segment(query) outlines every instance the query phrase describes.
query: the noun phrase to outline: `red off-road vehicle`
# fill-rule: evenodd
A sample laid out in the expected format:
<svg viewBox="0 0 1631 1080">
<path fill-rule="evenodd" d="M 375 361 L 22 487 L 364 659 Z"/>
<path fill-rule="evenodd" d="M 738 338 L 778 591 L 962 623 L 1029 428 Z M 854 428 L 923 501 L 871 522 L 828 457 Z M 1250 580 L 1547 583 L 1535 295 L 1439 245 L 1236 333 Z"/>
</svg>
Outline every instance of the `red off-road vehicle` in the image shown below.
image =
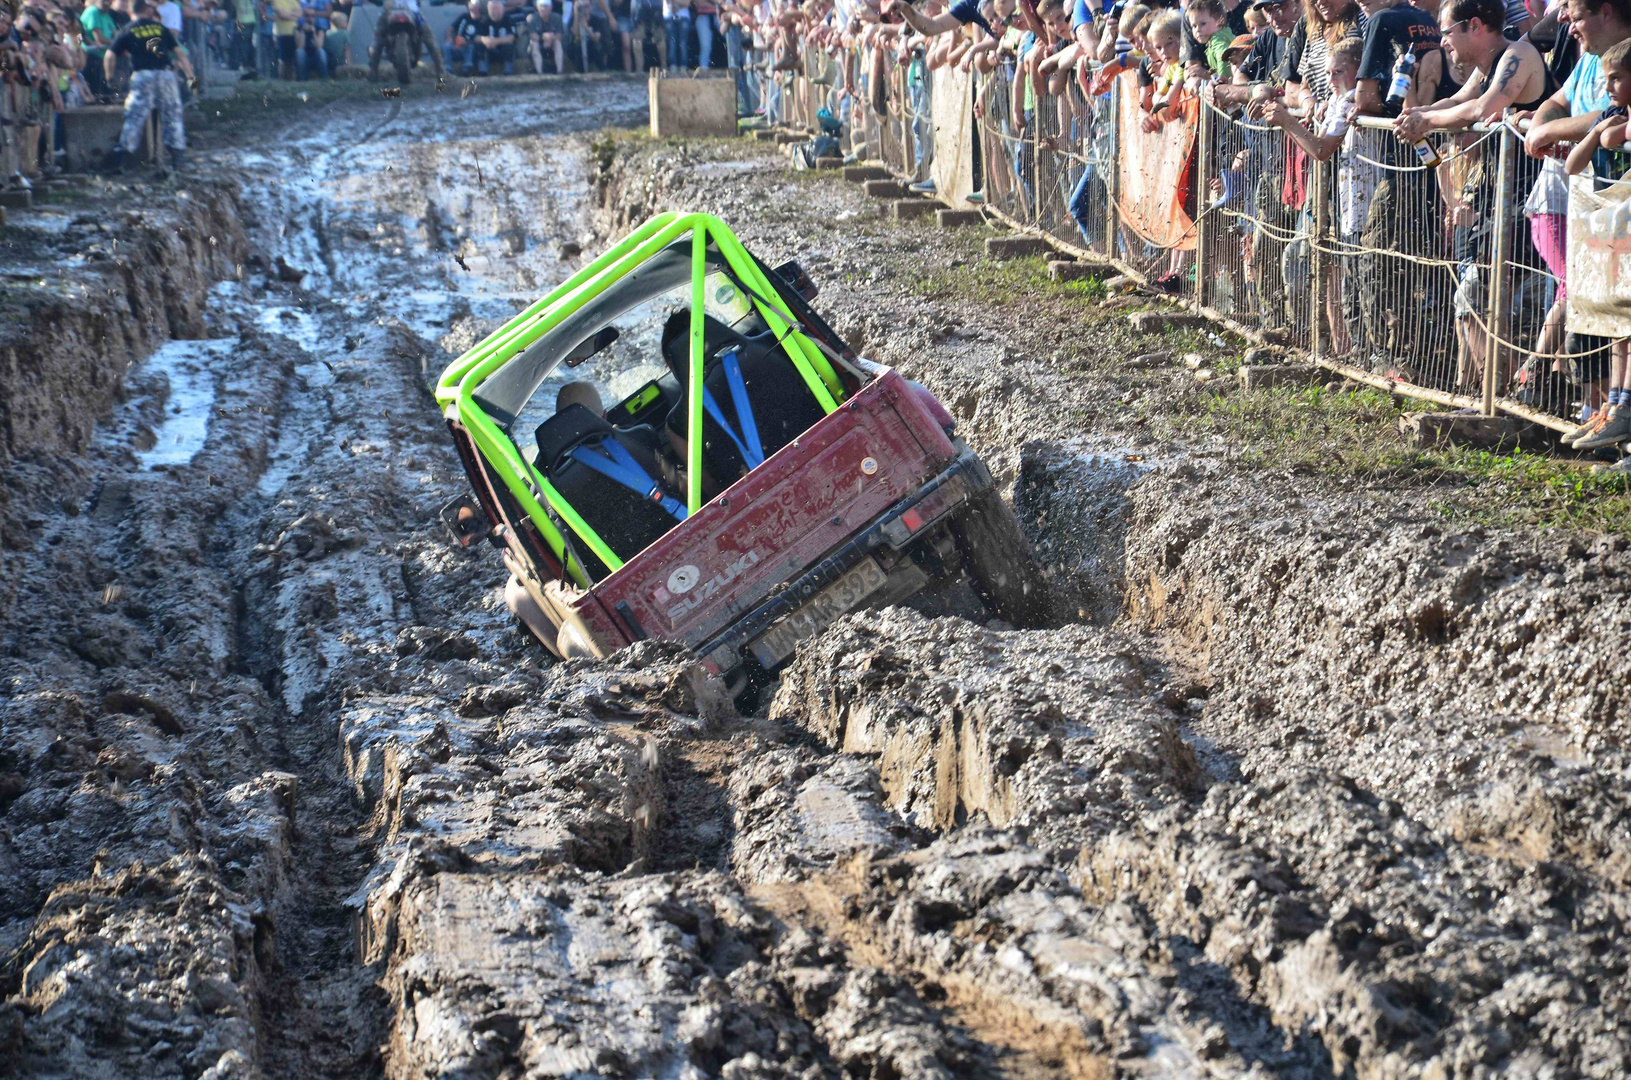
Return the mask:
<svg viewBox="0 0 1631 1080">
<path fill-rule="evenodd" d="M 795 263 L 770 270 L 712 216 L 666 214 L 653 219 L 451 365 L 436 390 L 475 492 L 443 512 L 463 543 L 486 537 L 500 550 L 512 576 L 506 598 L 537 637 L 559 657 L 604 656 L 645 637 L 685 642 L 741 692 L 764 682 L 804 640 L 850 609 L 909 601 L 937 612 L 994 615 L 1015 624 L 1035 624 L 1045 609 L 1043 588 L 1020 532 L 981 461 L 955 437 L 952 417 L 925 388 L 857 357 L 809 306 L 815 290 Z"/>
</svg>

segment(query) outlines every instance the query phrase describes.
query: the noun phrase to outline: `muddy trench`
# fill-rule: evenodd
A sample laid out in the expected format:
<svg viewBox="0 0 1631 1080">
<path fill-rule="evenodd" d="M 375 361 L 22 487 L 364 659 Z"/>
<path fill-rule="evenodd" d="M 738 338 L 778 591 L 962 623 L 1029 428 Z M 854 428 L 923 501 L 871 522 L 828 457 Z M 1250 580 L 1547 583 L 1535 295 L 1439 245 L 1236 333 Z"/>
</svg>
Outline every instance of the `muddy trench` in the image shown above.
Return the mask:
<svg viewBox="0 0 1631 1080">
<path fill-rule="evenodd" d="M 1123 349 L 958 294 L 923 298 L 901 275 L 951 273 L 963 255 L 931 227 L 887 220 L 852 184 L 789 174 L 773 149 L 746 142 L 665 144 L 600 128 L 641 122 L 644 86 L 614 81 L 388 101 L 344 100 L 285 123 L 264 146 L 203 152 L 188 206 L 171 189 L 137 190 L 149 217 L 108 230 L 85 208 L 12 217 L 14 281 L 55 257 L 67 275 L 32 299 L 7 348 L 4 579 L 0 688 L 0 1074 L 21 1076 L 286 1077 L 1342 1077 L 1621 1076 L 1631 1073 L 1631 980 L 1626 964 L 1631 815 L 1624 690 L 1631 681 L 1631 553 L 1622 539 L 1453 527 L 1411 498 L 1325 488 L 1236 462 L 1225 446 L 1151 439 L 1123 416 L 1129 393 L 1180 393 L 1159 374 L 1133 388 L 1069 375 L 1058 350 Z M 504 610 L 498 560 L 448 544 L 435 512 L 465 486 L 426 379 L 637 220 L 669 207 L 716 211 L 771 263 L 794 255 L 824 287 L 820 307 L 862 352 L 930 385 L 1001 477 L 1053 585 L 1054 627 L 1028 632 L 893 609 L 857 612 L 803 647 L 756 715 L 742 715 L 687 654 L 647 641 L 606 662 L 550 663 Z"/>
</svg>

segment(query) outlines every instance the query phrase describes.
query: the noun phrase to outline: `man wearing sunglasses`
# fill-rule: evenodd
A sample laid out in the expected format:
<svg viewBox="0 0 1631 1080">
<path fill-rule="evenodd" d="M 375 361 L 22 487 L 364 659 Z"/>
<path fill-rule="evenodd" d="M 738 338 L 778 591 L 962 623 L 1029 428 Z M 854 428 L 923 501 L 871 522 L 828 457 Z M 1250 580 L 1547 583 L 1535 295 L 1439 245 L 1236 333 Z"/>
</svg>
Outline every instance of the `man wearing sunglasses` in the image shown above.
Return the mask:
<svg viewBox="0 0 1631 1080">
<path fill-rule="evenodd" d="M 1470 73 L 1461 89 L 1447 100 L 1403 109 L 1397 123 L 1397 134 L 1403 141 L 1414 142 L 1430 131 L 1460 129 L 1485 120 L 1498 120 L 1508 108 L 1527 110 L 1536 108 L 1554 93 L 1556 85 L 1540 52 L 1526 40 L 1509 42 L 1502 31 L 1506 16 L 1501 0 L 1453 0 L 1441 9 L 1441 38 L 1457 68 Z"/>
</svg>

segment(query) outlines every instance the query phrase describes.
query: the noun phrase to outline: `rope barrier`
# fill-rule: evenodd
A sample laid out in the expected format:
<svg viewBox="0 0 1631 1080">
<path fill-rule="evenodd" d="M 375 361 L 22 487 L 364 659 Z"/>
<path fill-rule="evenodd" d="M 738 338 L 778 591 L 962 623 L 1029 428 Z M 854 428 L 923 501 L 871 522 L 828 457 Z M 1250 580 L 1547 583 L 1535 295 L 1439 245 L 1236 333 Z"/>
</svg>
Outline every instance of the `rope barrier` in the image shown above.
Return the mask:
<svg viewBox="0 0 1631 1080">
<path fill-rule="evenodd" d="M 1406 269 L 1381 270 L 1380 287 L 1403 291 L 1372 296 L 1355 323 L 1353 307 L 1331 331 L 1341 345 L 1352 331 L 1356 349 L 1390 356 L 1393 367 L 1431 386 L 1387 377 L 1395 392 L 1441 401 L 1474 401 L 1433 386 L 1471 386 L 1493 362 L 1574 361 L 1610 351 L 1613 343 L 1578 352 L 1540 352 L 1511 340 L 1540 329 L 1546 286 L 1563 284 L 1545 268 L 1512 258 L 1502 237 L 1514 234 L 1525 192 L 1488 194 L 1496 175 L 1492 151 L 1499 138 L 1523 138 L 1509 119 L 1477 123 L 1438 141 L 1441 165 L 1399 165 L 1356 149 L 1349 160 L 1388 174 L 1423 173 L 1478 158 L 1486 168 L 1464 172 L 1455 191 L 1396 189 L 1398 219 L 1386 235 L 1399 249 L 1343 239 L 1336 230 L 1337 196 L 1333 186 L 1313 182 L 1333 166 L 1313 166 L 1313 175 L 1285 175 L 1290 147 L 1261 143 L 1284 132 L 1221 107 L 1208 94 L 1201 100 L 1211 135 L 1189 160 L 1198 210 L 1184 229 L 1161 232 L 1162 242 L 1152 241 L 1138 224 L 1149 216 L 1148 198 L 1123 189 L 1127 168 L 1115 102 L 1128 82 L 1114 82 L 1112 94 L 1088 97 L 1073 77 L 1064 95 L 1036 94 L 1034 121 L 1015 133 L 1009 107 L 1014 88 L 1012 65 L 1002 61 L 990 72 L 972 74 L 972 99 L 982 105 L 973 133 L 984 167 L 973 188 L 985 192 L 984 213 L 1081 256 L 1102 260 L 1139 279 L 1154 275 L 1171 251 L 1189 251 L 1195 293 L 1183 302 L 1236 331 L 1262 339 L 1256 328 L 1291 324 L 1292 336 L 1335 372 L 1350 366 L 1321 353 L 1333 343 L 1322 335 L 1327 303 L 1355 303 L 1346 283 L 1341 297 L 1324 295 L 1351 276 L 1313 272 L 1321 261 L 1369 256 Z M 883 111 L 875 113 L 865 93 L 856 91 L 857 126 L 864 117 L 869 150 L 899 174 L 912 171 L 922 125 L 939 134 L 939 99 L 927 114 L 918 109 L 901 65 L 891 50 L 881 71 Z M 1231 202 L 1212 205 L 1210 185 L 1242 154 L 1249 154 L 1232 182 Z M 1449 225 L 1449 213 L 1468 205 L 1481 207 L 1479 228 Z M 1563 422 L 1521 403 L 1496 401 L 1496 406 L 1546 423 Z M 1395 120 L 1358 115 L 1354 128 L 1395 133 Z M 1280 204 L 1278 185 L 1301 192 L 1307 184 L 1301 205 Z M 1489 287 L 1497 263 L 1511 277 L 1511 288 Z M 1463 319 L 1482 337 L 1458 340 L 1456 322 Z M 1457 252 L 1470 243 L 1473 259 L 1444 257 L 1453 239 Z M 1383 339 L 1372 321 L 1379 311 L 1389 330 Z M 813 113 L 818 98 L 793 97 Z M 1470 270 L 1484 286 L 1467 292 Z M 1277 186 L 1264 205 L 1264 182 Z M 1141 188 L 1158 179 L 1146 171 Z"/>
</svg>

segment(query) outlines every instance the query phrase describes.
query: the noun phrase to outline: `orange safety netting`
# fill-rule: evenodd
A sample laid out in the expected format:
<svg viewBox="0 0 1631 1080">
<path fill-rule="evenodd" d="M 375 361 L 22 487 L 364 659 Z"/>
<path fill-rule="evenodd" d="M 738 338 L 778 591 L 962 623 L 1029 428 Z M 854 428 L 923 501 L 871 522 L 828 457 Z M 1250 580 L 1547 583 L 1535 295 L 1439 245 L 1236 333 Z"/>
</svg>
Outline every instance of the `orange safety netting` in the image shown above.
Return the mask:
<svg viewBox="0 0 1631 1080">
<path fill-rule="evenodd" d="M 1120 196 L 1117 201 L 1122 223 L 1153 244 L 1166 249 L 1193 250 L 1195 246 L 1195 223 L 1185 208 L 1193 181 L 1191 168 L 1199 122 L 1199 99 L 1184 93 L 1175 115 L 1153 133 L 1143 131 L 1136 72 L 1122 75 L 1118 123 Z"/>
</svg>

